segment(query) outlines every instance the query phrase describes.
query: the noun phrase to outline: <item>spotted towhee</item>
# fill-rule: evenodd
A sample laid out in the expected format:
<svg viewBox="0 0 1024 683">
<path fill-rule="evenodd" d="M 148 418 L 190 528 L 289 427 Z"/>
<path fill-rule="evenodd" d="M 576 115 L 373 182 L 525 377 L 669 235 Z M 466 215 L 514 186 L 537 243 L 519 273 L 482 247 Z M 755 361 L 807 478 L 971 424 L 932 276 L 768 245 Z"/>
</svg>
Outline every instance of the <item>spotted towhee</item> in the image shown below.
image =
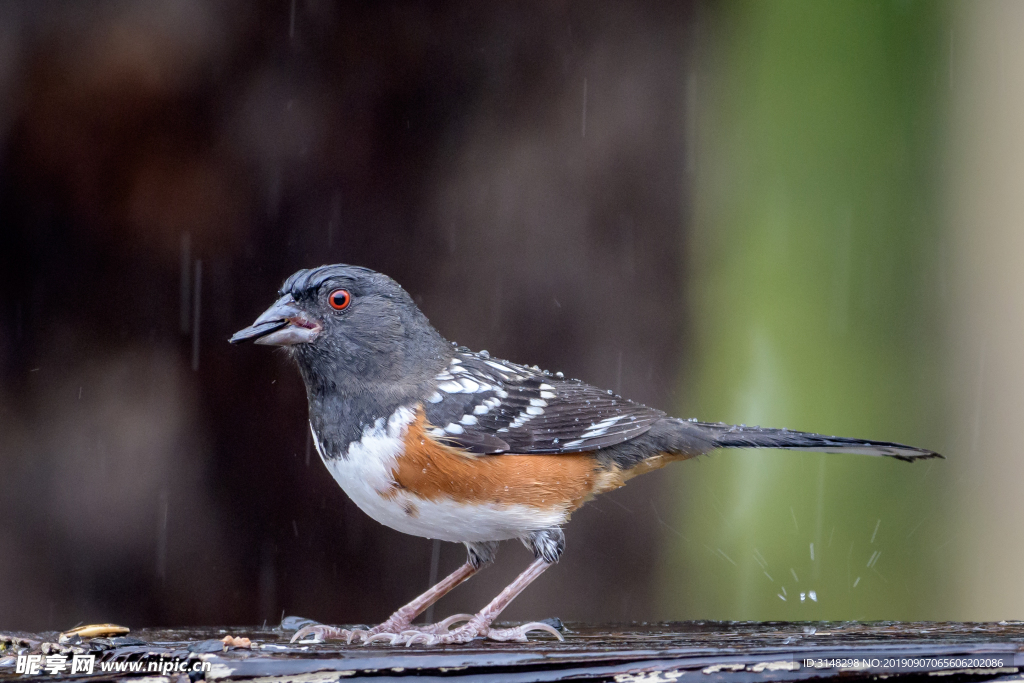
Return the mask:
<svg viewBox="0 0 1024 683">
<path fill-rule="evenodd" d="M 285 346 L 297 363 L 307 391 L 311 435 L 324 464 L 351 499 L 372 518 L 404 533 L 466 544 L 468 562 L 375 628 L 350 630 L 318 625 L 300 630 L 294 639 L 308 637 L 424 644 L 465 642 L 477 637 L 524 641 L 529 631 L 544 630 L 562 638 L 550 625 L 535 622 L 508 629 L 491 629 L 493 620 L 526 586 L 559 559 L 565 544 L 561 527 L 573 511 L 595 495 L 621 486 L 632 477 L 719 448 L 775 448 L 888 456 L 907 461 L 941 456 L 934 452 L 893 443 L 679 419 L 576 380 L 499 359 L 448 343 L 431 325 L 406 292 L 391 278 L 360 266 L 333 265 L 297 272 L 286 280 L 274 304 L 230 341 Z M 537 559 L 477 615 L 457 615 L 435 625 L 411 627 L 412 620 L 443 595 L 493 561 L 499 540 L 521 539 Z"/>
</svg>

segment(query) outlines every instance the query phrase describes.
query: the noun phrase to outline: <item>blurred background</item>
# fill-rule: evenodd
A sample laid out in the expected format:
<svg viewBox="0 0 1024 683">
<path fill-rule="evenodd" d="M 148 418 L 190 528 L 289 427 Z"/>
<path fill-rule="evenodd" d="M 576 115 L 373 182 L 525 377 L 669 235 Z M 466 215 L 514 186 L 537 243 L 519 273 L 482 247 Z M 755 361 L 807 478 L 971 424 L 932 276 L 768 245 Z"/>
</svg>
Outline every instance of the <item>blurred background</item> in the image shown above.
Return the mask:
<svg viewBox="0 0 1024 683">
<path fill-rule="evenodd" d="M 600 621 L 704 619 L 1008 619 L 1024 617 L 1020 423 L 1024 416 L 1024 5 L 1014 2 L 647 1 L 480 3 L 165 0 L 160 2 L 6 2 L 0 8 L 0 629 L 39 630 L 110 621 L 134 626 L 277 623 L 285 613 L 338 623 L 375 623 L 428 586 L 436 544 L 380 527 L 345 498 L 310 448 L 302 382 L 281 353 L 225 343 L 269 304 L 284 277 L 299 268 L 344 261 L 384 271 L 404 285 L 444 336 L 470 347 L 586 380 L 677 415 L 905 442 L 943 452 L 949 459 L 913 465 L 857 456 L 727 451 L 643 477 L 585 506 L 569 525 L 566 557 L 505 612 L 508 617 Z M 440 602 L 435 615 L 477 610 L 528 563 L 526 550 L 508 543 L 497 565 Z M 464 561 L 462 546 L 441 543 L 434 570 L 443 575 Z"/>
</svg>

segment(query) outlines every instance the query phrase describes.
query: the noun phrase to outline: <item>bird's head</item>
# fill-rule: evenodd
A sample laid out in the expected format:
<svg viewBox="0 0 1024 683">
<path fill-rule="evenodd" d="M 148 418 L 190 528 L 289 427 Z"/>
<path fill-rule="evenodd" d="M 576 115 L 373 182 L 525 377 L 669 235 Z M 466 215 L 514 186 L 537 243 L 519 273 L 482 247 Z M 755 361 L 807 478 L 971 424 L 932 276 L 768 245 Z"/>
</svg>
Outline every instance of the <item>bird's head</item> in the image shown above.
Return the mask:
<svg viewBox="0 0 1024 683">
<path fill-rule="evenodd" d="M 348 385 L 378 381 L 417 381 L 421 374 L 433 373 L 447 361 L 451 354 L 451 347 L 434 329 L 406 292 L 391 278 L 370 269 L 341 264 L 297 271 L 287 279 L 278 293 L 279 299 L 256 319 L 252 325 L 234 334 L 230 343 L 251 342 L 285 347 L 298 362 L 308 389 L 312 384 Z"/>
</svg>

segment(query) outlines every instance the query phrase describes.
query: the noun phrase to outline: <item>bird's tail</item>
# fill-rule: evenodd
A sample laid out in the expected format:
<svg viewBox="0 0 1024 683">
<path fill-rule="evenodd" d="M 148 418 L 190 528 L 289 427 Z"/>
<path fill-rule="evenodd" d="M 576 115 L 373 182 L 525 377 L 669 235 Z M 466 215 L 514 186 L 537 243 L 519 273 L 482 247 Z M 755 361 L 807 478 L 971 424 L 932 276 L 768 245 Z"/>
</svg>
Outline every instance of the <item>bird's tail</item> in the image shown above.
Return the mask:
<svg viewBox="0 0 1024 683">
<path fill-rule="evenodd" d="M 909 462 L 918 460 L 944 457 L 938 453 L 928 450 L 891 442 L 832 436 L 782 429 L 751 427 L 718 423 L 688 422 L 687 426 L 698 429 L 714 448 L 768 448 L 835 453 L 848 453 L 890 457 Z"/>
</svg>

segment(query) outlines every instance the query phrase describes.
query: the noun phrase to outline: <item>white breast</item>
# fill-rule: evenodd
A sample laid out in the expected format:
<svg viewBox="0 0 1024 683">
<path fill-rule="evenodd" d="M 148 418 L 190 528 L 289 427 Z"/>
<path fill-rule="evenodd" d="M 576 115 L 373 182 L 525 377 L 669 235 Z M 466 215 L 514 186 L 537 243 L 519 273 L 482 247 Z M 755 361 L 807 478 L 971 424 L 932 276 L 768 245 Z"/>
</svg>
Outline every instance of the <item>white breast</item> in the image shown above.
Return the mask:
<svg viewBox="0 0 1024 683">
<path fill-rule="evenodd" d="M 402 532 L 423 537 L 456 542 L 495 541 L 517 538 L 531 531 L 559 525 L 565 521 L 565 512 L 540 510 L 526 505 L 465 504 L 449 499 L 426 500 L 395 487 L 393 475 L 397 460 L 403 452 L 406 430 L 416 417 L 411 408 L 401 407 L 386 421 L 382 417 L 364 428 L 361 438 L 349 445 L 347 457 L 326 457 L 315 430 L 311 429 L 317 451 L 334 478 L 354 503 L 376 521 Z"/>
</svg>

